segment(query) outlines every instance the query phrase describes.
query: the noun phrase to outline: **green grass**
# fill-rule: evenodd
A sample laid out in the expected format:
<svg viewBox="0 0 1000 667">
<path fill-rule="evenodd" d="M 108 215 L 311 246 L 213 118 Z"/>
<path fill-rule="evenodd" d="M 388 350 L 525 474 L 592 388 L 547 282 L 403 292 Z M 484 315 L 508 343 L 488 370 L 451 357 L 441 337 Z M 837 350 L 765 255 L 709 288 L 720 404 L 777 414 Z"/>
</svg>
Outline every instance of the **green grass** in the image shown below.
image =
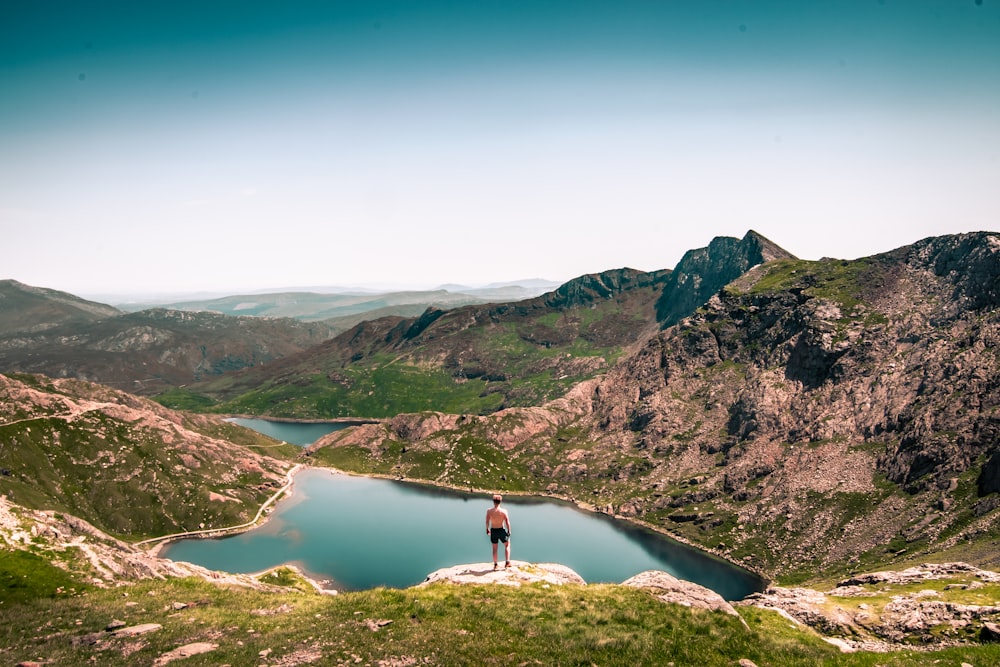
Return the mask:
<svg viewBox="0 0 1000 667">
<path fill-rule="evenodd" d="M 261 486 L 267 477 L 257 471 L 237 476 L 230 459 L 222 460 L 180 447 L 165 446 L 163 431 L 112 418 L 101 412 L 89 412 L 72 422 L 49 416 L 15 424 L 0 425 L 0 437 L 5 445 L 0 452 L 0 464 L 8 473 L 0 477 L 0 492 L 22 506 L 64 512 L 84 519 L 118 537 L 139 539 L 207 526 L 229 526 L 247 521 L 273 489 Z M 298 455 L 300 450 L 229 424 L 207 426 L 208 434 L 232 439 L 269 456 L 286 460 Z M 236 500 L 227 502 L 210 499 L 213 491 Z M 241 456 L 230 451 L 229 457 Z"/>
<path fill-rule="evenodd" d="M 53 564 L 48 558 L 23 550 L 0 547 L 0 616 L 4 615 L 3 611 L 16 604 L 22 604 L 41 599 L 48 599 L 77 594 L 89 587 L 77 581 L 67 572 Z"/>
<path fill-rule="evenodd" d="M 196 412 L 206 412 L 211 410 L 216 404 L 216 400 L 207 396 L 193 392 L 184 388 L 171 388 L 155 397 L 155 400 L 166 407 L 177 410 L 182 410 Z"/>
<path fill-rule="evenodd" d="M 193 642 L 209 642 L 218 646 L 213 652 L 184 658 L 182 665 L 334 664 L 387 665 L 579 665 L 583 666 L 690 665 L 733 667 L 742 657 L 770 667 L 837 665 L 865 667 L 972 663 L 978 666 L 1000 662 L 1000 645 L 973 645 L 928 652 L 903 651 L 889 654 L 843 654 L 813 633 L 771 612 L 750 608 L 739 609 L 746 626 L 734 616 L 661 603 L 645 592 L 609 585 L 459 586 L 444 584 L 402 590 L 384 589 L 324 596 L 295 588 L 295 578 L 277 577 L 294 588 L 281 592 L 263 592 L 217 586 L 195 579 L 144 582 L 108 590 L 89 590 L 73 597 L 41 598 L 0 608 L 0 660 L 7 664 L 40 659 L 56 664 L 85 664 L 95 660 L 110 667 L 151 663 L 162 653 Z M 162 628 L 133 638 L 114 638 L 104 630 L 113 619 L 132 625 L 154 622 Z"/>
<path fill-rule="evenodd" d="M 402 413 L 436 410 L 455 413 L 485 413 L 494 411 L 504 399 L 501 394 L 487 393 L 487 383 L 477 380 L 458 382 L 442 368 L 430 368 L 397 362 L 385 357 L 370 365 L 349 367 L 342 372 L 348 381 L 334 381 L 321 373 L 299 378 L 293 383 L 272 385 L 215 405 L 213 411 L 227 413 L 256 414 L 277 417 L 311 418 L 350 417 L 382 418 Z"/>
<path fill-rule="evenodd" d="M 169 390 L 156 398 L 166 406 L 188 410 L 303 418 L 359 417 L 378 418 L 428 410 L 469 414 L 489 414 L 503 407 L 534 406 L 559 397 L 579 382 L 606 370 L 622 355 L 622 347 L 609 341 L 630 338 L 621 333 L 639 331 L 645 322 L 638 315 L 629 316 L 614 302 L 601 307 L 554 313 L 523 321 L 511 321 L 463 329 L 405 354 L 384 351 L 349 360 L 334 355 L 314 360 L 312 366 L 295 370 L 292 375 L 263 380 L 254 387 L 251 376 L 223 377 L 193 388 Z M 456 367 L 450 351 L 461 350 L 464 366 Z"/>
</svg>

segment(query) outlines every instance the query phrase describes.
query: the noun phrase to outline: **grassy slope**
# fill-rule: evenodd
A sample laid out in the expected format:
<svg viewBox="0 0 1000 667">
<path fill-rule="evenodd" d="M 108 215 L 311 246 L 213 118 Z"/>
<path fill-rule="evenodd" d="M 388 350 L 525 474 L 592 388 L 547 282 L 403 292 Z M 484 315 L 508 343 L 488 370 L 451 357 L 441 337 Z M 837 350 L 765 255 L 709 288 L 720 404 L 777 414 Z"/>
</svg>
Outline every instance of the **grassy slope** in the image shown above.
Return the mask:
<svg viewBox="0 0 1000 667">
<path fill-rule="evenodd" d="M 182 420 L 179 425 L 169 420 L 146 422 L 111 416 L 106 412 L 95 408 L 71 420 L 39 410 L 0 425 L 0 492 L 23 506 L 64 512 L 77 516 L 112 534 L 136 539 L 198 528 L 203 523 L 206 527 L 235 525 L 251 518 L 260 504 L 276 489 L 274 480 L 281 476 L 281 461 L 293 459 L 301 450 L 215 418 L 166 415 Z M 115 400 L 125 395 L 81 382 L 65 398 L 77 400 L 93 391 L 92 399 Z M 41 378 L 23 375 L 10 377 L 31 385 L 50 396 L 63 396 L 61 389 Z M 212 492 L 226 495 L 231 501 L 210 500 Z M 260 465 L 270 467 L 268 475 Z"/>
<path fill-rule="evenodd" d="M 517 589 L 500 586 L 458 586 L 445 584 L 402 590 L 381 589 L 328 596 L 293 589 L 278 593 L 225 588 L 192 579 L 146 582 L 110 590 L 96 590 L 12 604 L 6 599 L 0 606 L 0 659 L 6 664 L 42 659 L 57 664 L 84 664 L 94 658 L 105 666 L 151 664 L 160 654 L 192 642 L 209 642 L 218 646 L 213 652 L 186 658 L 183 665 L 323 664 L 400 665 L 669 665 L 733 666 L 742 658 L 773 667 L 798 665 L 897 666 L 970 663 L 976 665 L 997 664 L 1000 659 L 999 645 L 967 646 L 932 652 L 905 651 L 889 654 L 841 654 L 811 631 L 795 627 L 777 614 L 754 609 L 739 610 L 747 625 L 730 616 L 664 604 L 644 592 L 608 585 L 525 586 Z M 112 638 L 103 630 L 114 618 L 129 624 L 158 623 L 163 628 L 134 638 Z M 288 573 L 281 573 L 271 581 L 292 583 Z M 389 622 L 372 631 L 367 622 Z M 186 609 L 175 609 L 175 602 L 190 604 Z"/>
<path fill-rule="evenodd" d="M 417 347 L 382 349 L 355 361 L 344 351 L 305 355 L 293 365 L 274 364 L 275 373 L 270 376 L 268 367 L 161 394 L 157 399 L 166 406 L 178 409 L 304 418 L 356 417 L 378 418 L 425 410 L 486 415 L 502 407 L 539 405 L 566 392 L 573 385 L 607 370 L 622 355 L 623 347 L 609 340 L 633 340 L 635 332 L 647 327 L 655 293 L 652 288 L 640 288 L 623 297 L 596 302 L 590 306 L 436 333 L 432 340 Z M 464 359 L 467 367 L 455 367 L 451 355 Z M 459 317 L 462 313 L 448 314 L 441 318 Z"/>
</svg>

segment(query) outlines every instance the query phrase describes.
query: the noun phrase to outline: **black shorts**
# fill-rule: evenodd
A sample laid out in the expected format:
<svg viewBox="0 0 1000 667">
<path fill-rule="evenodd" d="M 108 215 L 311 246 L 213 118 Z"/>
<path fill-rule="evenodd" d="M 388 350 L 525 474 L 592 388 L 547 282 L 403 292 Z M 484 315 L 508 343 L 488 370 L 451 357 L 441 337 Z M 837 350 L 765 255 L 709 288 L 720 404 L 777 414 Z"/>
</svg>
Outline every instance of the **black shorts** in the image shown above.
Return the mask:
<svg viewBox="0 0 1000 667">
<path fill-rule="evenodd" d="M 491 528 L 490 535 L 490 539 L 493 544 L 497 544 L 500 540 L 505 544 L 508 540 L 508 533 L 505 528 Z"/>
</svg>

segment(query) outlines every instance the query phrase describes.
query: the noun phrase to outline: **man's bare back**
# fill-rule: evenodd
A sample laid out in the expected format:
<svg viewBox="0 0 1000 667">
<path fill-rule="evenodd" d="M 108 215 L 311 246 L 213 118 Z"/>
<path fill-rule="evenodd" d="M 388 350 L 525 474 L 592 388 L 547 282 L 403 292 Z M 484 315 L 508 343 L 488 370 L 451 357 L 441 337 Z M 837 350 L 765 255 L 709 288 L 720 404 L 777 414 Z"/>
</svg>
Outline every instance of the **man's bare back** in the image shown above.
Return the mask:
<svg viewBox="0 0 1000 667">
<path fill-rule="evenodd" d="M 505 508 L 498 507 L 487 509 L 487 523 L 489 528 L 504 528 L 505 526 L 509 527 L 509 516 Z"/>
</svg>

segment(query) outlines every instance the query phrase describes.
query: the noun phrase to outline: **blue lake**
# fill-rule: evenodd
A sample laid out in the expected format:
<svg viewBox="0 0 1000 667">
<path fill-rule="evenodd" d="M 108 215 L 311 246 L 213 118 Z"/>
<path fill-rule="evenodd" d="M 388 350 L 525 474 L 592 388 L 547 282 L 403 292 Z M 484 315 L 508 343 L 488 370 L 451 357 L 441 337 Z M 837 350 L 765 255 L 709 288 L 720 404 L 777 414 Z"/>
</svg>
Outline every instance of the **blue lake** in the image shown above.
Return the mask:
<svg viewBox="0 0 1000 667">
<path fill-rule="evenodd" d="M 334 431 L 343 429 L 351 425 L 350 423 L 338 422 L 286 422 L 249 418 L 229 418 L 227 421 L 252 429 L 275 439 L 300 446 L 306 446 L 313 443 L 321 437 Z"/>
<path fill-rule="evenodd" d="M 256 572 L 284 563 L 294 563 L 315 578 L 330 581 L 329 586 L 343 590 L 359 590 L 382 586 L 401 588 L 417 584 L 435 569 L 461 564 L 492 561 L 491 546 L 485 531 L 485 511 L 492 506 L 489 495 L 473 495 L 389 480 L 348 475 L 314 467 L 297 473 L 293 496 L 279 503 L 267 523 L 244 534 L 218 539 L 187 539 L 165 546 L 161 556 L 191 562 L 213 569 L 245 573 Z M 510 512 L 512 560 L 560 563 L 573 569 L 589 583 L 619 583 L 643 570 L 662 570 L 713 589 L 730 601 L 762 589 L 764 583 L 756 576 L 714 557 L 645 529 L 549 499 L 506 497 L 503 504 Z"/>
</svg>

